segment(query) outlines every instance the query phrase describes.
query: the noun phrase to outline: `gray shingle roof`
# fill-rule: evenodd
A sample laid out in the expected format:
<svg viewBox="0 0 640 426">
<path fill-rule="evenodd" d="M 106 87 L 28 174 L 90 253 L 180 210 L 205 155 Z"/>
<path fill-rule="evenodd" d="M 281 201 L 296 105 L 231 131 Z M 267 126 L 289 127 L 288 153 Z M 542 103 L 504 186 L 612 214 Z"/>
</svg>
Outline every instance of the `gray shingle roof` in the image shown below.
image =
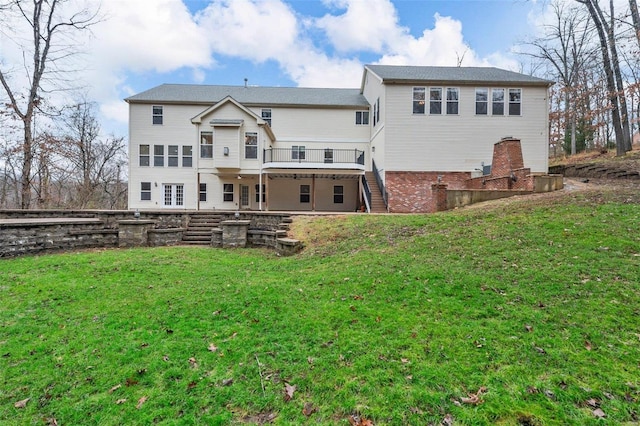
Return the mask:
<svg viewBox="0 0 640 426">
<path fill-rule="evenodd" d="M 124 99 L 128 102 L 149 102 L 214 104 L 228 96 L 245 105 L 278 106 L 294 105 L 299 106 L 307 106 L 368 107 L 368 103 L 358 89 L 297 88 L 291 87 L 276 87 L 197 85 L 175 84 L 164 84 Z"/>
<path fill-rule="evenodd" d="M 417 82 L 432 83 L 454 82 L 460 84 L 464 83 L 475 84 L 485 84 L 494 83 L 507 84 L 512 83 L 516 84 L 548 86 L 554 83 L 553 82 L 543 79 L 523 74 L 492 67 L 448 67 L 426 66 L 403 66 L 381 65 L 366 65 L 366 67 L 375 74 L 382 78 L 384 83 L 413 83 Z"/>
</svg>

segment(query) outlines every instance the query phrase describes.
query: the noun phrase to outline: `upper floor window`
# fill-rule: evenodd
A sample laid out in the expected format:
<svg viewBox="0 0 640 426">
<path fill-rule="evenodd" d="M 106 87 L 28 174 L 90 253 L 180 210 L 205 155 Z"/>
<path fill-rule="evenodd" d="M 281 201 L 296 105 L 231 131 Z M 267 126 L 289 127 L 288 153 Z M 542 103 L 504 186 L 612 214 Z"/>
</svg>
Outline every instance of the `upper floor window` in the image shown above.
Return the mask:
<svg viewBox="0 0 640 426">
<path fill-rule="evenodd" d="M 292 156 L 291 158 L 295 160 L 304 160 L 305 158 L 305 146 L 292 146 L 292 150 L 291 152 Z"/>
<path fill-rule="evenodd" d="M 201 132 L 200 137 L 200 158 L 213 158 L 213 132 Z"/>
<path fill-rule="evenodd" d="M 152 123 L 155 125 L 162 125 L 163 123 L 163 106 L 152 106 Z"/>
<path fill-rule="evenodd" d="M 442 88 L 430 88 L 429 95 L 430 100 L 430 104 L 429 113 L 435 115 L 442 114 Z"/>
<path fill-rule="evenodd" d="M 193 162 L 192 161 L 192 146 L 190 145 L 183 145 L 182 148 L 182 167 L 192 167 Z"/>
<path fill-rule="evenodd" d="M 425 114 L 425 101 L 426 89 L 423 87 L 413 87 L 413 114 Z"/>
<path fill-rule="evenodd" d="M 380 98 L 378 97 L 376 101 L 376 107 L 377 105 L 376 114 L 376 122 L 380 123 Z"/>
<path fill-rule="evenodd" d="M 271 109 L 262 109 L 261 112 L 261 117 L 270 127 L 272 123 L 272 113 Z"/>
<path fill-rule="evenodd" d="M 164 146 L 162 145 L 154 145 L 154 166 L 159 167 L 163 167 L 164 165 Z"/>
<path fill-rule="evenodd" d="M 509 115 L 521 115 L 521 89 L 509 89 Z"/>
<path fill-rule="evenodd" d="M 475 93 L 475 115 L 487 115 L 488 111 L 488 89 L 484 88 L 476 88 Z"/>
<path fill-rule="evenodd" d="M 333 163 L 333 153 L 334 155 L 333 149 L 329 148 L 326 148 L 324 151 L 324 163 Z"/>
<path fill-rule="evenodd" d="M 504 115 L 504 89 L 492 89 L 492 115 Z"/>
<path fill-rule="evenodd" d="M 169 145 L 168 148 L 168 166 L 171 167 L 178 167 L 179 163 L 179 146 L 177 145 Z"/>
<path fill-rule="evenodd" d="M 368 125 L 369 123 L 369 111 L 356 111 L 355 114 L 355 124 L 358 125 Z"/>
<path fill-rule="evenodd" d="M 457 115 L 459 108 L 459 88 L 447 88 L 446 109 L 446 115 Z"/>
<path fill-rule="evenodd" d="M 256 132 L 245 132 L 245 159 L 257 159 L 257 152 L 258 138 Z"/>
<path fill-rule="evenodd" d="M 150 146 L 148 145 L 140 145 L 139 148 L 139 165 L 142 166 L 149 166 L 150 164 Z"/>
</svg>

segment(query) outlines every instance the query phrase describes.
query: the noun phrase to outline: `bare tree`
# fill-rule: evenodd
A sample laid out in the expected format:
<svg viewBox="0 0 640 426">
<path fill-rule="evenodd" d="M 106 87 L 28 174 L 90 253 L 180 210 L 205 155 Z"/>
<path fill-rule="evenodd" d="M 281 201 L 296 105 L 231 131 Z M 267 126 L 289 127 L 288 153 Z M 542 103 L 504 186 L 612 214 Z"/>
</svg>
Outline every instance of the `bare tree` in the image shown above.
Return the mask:
<svg viewBox="0 0 640 426">
<path fill-rule="evenodd" d="M 638 7 L 636 0 L 629 0 L 630 10 L 630 14 L 632 18 L 632 23 L 634 32 L 638 43 L 638 47 L 640 48 L 640 15 Z"/>
<path fill-rule="evenodd" d="M 8 105 L 17 119 L 21 121 L 23 139 L 21 143 L 22 162 L 20 173 L 20 207 L 25 210 L 31 207 L 32 175 L 32 168 L 34 161 L 34 120 L 41 107 L 42 101 L 48 94 L 44 86 L 47 73 L 53 70 L 56 76 L 60 75 L 56 66 L 74 53 L 73 46 L 60 44 L 70 32 L 87 30 L 91 25 L 97 22 L 97 12 L 91 13 L 86 9 L 66 14 L 62 7 L 68 0 L 11 0 L 2 4 L 3 14 L 10 14 L 18 17 L 30 30 L 29 45 L 23 45 L 17 36 L 12 39 L 23 51 L 23 63 L 11 66 L 0 62 L 0 81 L 9 100 Z M 27 87 L 22 89 L 20 79 L 28 79 Z"/>
</svg>

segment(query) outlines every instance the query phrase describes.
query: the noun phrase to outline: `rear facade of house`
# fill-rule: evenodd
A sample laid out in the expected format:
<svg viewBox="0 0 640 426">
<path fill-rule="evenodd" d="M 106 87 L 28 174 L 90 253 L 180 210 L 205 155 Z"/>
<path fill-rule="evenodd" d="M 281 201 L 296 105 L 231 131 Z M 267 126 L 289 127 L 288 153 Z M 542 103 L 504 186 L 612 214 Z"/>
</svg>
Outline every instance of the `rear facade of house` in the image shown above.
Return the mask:
<svg viewBox="0 0 640 426">
<path fill-rule="evenodd" d="M 531 174 L 545 174 L 548 169 L 548 81 L 495 68 L 414 67 L 365 65 L 360 89 L 289 88 L 242 86 L 162 85 L 128 98 L 130 119 L 129 156 L 129 208 L 143 210 L 167 209 L 200 210 L 430 212 L 436 210 L 431 185 L 437 181 L 446 183 L 450 189 L 465 188 L 470 180 L 484 174 L 491 163 L 495 143 L 507 136 L 520 141 L 524 164 Z"/>
</svg>

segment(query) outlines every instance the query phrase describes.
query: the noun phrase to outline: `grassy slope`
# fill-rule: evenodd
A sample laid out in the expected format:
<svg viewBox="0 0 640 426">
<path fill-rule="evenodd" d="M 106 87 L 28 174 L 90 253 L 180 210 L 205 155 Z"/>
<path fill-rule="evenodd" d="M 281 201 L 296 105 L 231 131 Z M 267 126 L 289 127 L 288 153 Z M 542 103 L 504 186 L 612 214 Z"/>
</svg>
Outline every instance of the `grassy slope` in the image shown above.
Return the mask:
<svg viewBox="0 0 640 426">
<path fill-rule="evenodd" d="M 570 197 L 537 199 L 432 215 L 327 217 L 297 219 L 295 232 L 306 240 L 308 248 L 298 256 L 282 259 L 260 250 L 228 251 L 194 248 L 116 250 L 4 260 L 0 262 L 0 424 L 45 424 L 55 418 L 59 424 L 207 424 L 256 423 L 275 418 L 275 424 L 349 424 L 348 417 L 356 413 L 379 424 L 438 424 L 449 414 L 457 424 L 598 424 L 599 408 L 611 423 L 638 422 L 640 394 L 640 237 L 637 192 L 580 193 Z M 462 399 L 486 387 L 477 406 Z M 285 382 L 297 387 L 291 401 L 284 401 Z M 25 408 L 15 408 L 14 403 L 28 398 Z"/>
</svg>

